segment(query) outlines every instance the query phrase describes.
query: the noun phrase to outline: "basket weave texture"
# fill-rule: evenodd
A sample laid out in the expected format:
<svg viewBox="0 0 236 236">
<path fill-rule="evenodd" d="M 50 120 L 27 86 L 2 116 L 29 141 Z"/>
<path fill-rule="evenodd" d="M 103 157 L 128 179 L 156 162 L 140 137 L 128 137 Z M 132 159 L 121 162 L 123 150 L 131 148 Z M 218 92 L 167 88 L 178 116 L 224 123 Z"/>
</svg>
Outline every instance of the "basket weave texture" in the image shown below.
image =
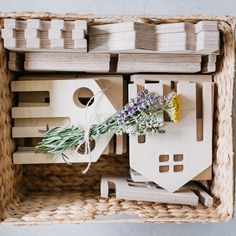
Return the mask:
<svg viewBox="0 0 236 236">
<path fill-rule="evenodd" d="M 189 222 L 193 221 L 204 222 L 212 222 L 225 221 L 231 219 L 233 215 L 234 199 L 234 165 L 233 142 L 233 94 L 235 71 L 234 32 L 235 25 L 234 18 L 226 17 L 192 16 L 177 16 L 173 17 L 163 16 L 101 16 L 69 14 L 62 15 L 49 13 L 0 13 L 1 23 L 0 30 L 3 24 L 3 18 L 14 18 L 21 19 L 38 18 L 47 20 L 56 18 L 69 20 L 82 19 L 88 20 L 89 24 L 95 24 L 128 21 L 135 21 L 152 23 L 185 22 L 196 22 L 200 20 L 218 20 L 221 34 L 221 46 L 220 59 L 217 65 L 217 71 L 214 76 L 216 87 L 214 117 L 213 154 L 213 171 L 214 177 L 210 184 L 210 189 L 214 197 L 214 207 L 208 208 L 200 204 L 196 207 L 167 204 L 110 199 L 103 199 L 99 198 L 100 178 L 103 174 L 128 175 L 128 157 L 101 157 L 98 162 L 93 164 L 88 174 L 82 177 L 81 172 L 84 168 L 83 164 L 16 165 L 12 165 L 12 153 L 14 149 L 14 143 L 11 137 L 11 121 L 10 114 L 12 102 L 12 96 L 8 85 L 14 76 L 7 70 L 7 54 L 1 38 L 0 45 L 0 221 L 4 224 L 24 225 L 62 222 L 67 223 L 108 222 Z M 120 216 L 112 216 L 116 213 Z M 102 215 L 111 215 L 105 217 Z"/>
</svg>

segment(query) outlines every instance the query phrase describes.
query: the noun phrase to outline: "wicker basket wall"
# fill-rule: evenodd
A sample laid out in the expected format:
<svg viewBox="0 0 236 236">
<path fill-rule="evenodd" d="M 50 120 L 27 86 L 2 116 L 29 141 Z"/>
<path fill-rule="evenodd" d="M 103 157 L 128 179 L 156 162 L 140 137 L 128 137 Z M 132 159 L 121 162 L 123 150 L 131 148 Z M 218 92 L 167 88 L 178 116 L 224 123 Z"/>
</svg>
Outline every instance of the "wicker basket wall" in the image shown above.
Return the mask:
<svg viewBox="0 0 236 236">
<path fill-rule="evenodd" d="M 220 58 L 214 78 L 217 87 L 214 117 L 213 158 L 213 167 L 214 177 L 209 186 L 214 197 L 214 207 L 208 208 L 200 204 L 196 207 L 133 201 L 117 200 L 112 198 L 108 200 L 99 198 L 100 178 L 102 174 L 128 175 L 128 157 L 101 157 L 97 163 L 93 164 L 88 174 L 82 176 L 81 171 L 85 167 L 81 164 L 75 164 L 71 165 L 63 164 L 33 165 L 12 165 L 12 153 L 14 149 L 14 144 L 11 138 L 11 121 L 10 117 L 11 105 L 11 94 L 8 86 L 13 76 L 7 69 L 6 51 L 3 47 L 3 40 L 0 41 L 0 147 L 0 221 L 4 224 L 15 224 L 23 225 L 61 222 L 66 223 L 105 222 L 186 222 L 194 221 L 203 222 L 217 222 L 232 219 L 234 203 L 234 168 L 232 110 L 233 106 L 233 90 L 235 71 L 234 65 L 235 61 L 234 52 L 234 19 L 227 17 L 212 17 L 204 16 L 184 17 L 180 16 L 172 17 L 146 16 L 119 16 L 111 17 L 81 16 L 74 14 L 61 15 L 48 13 L 0 13 L 2 27 L 3 18 L 16 18 L 20 19 L 37 18 L 48 20 L 54 18 L 73 20 L 74 19 L 87 19 L 90 24 L 126 21 L 136 20 L 135 21 L 156 23 L 185 21 L 190 22 L 196 22 L 200 20 L 218 20 L 221 33 L 221 49 Z M 111 215 L 105 217 L 101 215 Z"/>
</svg>

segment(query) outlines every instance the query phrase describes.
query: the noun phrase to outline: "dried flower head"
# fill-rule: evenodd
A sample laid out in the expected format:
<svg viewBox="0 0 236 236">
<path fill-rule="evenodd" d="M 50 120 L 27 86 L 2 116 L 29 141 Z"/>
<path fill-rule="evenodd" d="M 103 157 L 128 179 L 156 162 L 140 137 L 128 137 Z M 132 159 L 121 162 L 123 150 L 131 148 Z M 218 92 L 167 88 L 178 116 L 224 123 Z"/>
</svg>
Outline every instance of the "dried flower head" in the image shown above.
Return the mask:
<svg viewBox="0 0 236 236">
<path fill-rule="evenodd" d="M 176 122 L 178 122 L 180 118 L 180 96 L 175 93 L 176 92 L 171 92 L 168 96 L 166 104 L 163 106 L 163 110 L 167 112 L 171 121 Z"/>
</svg>

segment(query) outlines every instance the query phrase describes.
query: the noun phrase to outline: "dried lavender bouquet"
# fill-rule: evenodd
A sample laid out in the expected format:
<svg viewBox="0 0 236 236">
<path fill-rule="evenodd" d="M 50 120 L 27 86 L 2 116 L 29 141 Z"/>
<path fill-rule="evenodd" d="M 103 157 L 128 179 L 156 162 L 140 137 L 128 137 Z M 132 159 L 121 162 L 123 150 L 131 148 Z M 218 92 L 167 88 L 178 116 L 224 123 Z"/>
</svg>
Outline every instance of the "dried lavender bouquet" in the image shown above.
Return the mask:
<svg viewBox="0 0 236 236">
<path fill-rule="evenodd" d="M 174 92 L 170 92 L 167 96 L 163 97 L 150 93 L 145 89 L 141 92 L 139 92 L 137 97 L 133 99 L 119 111 L 114 114 L 101 123 L 91 125 L 88 137 L 89 141 L 97 139 L 106 133 L 120 134 L 125 133 L 132 135 L 142 135 L 148 133 L 162 133 L 166 132 L 162 128 L 164 124 L 164 119 L 157 115 L 161 111 L 165 111 L 172 122 L 176 122 L 179 120 L 180 110 L 180 97 Z M 86 142 L 85 131 L 82 127 L 71 125 L 64 127 L 56 127 L 44 133 L 42 141 L 36 146 L 35 151 L 56 155 L 60 155 L 64 156 L 64 153 L 67 149 L 81 145 Z"/>
</svg>

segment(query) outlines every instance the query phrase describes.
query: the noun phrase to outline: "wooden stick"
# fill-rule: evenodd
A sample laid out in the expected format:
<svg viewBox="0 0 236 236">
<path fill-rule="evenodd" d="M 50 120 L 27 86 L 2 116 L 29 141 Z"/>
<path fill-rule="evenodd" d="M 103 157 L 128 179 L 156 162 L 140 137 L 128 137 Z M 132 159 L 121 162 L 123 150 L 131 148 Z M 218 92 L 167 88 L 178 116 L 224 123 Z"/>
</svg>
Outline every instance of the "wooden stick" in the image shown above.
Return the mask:
<svg viewBox="0 0 236 236">
<path fill-rule="evenodd" d="M 193 191 L 189 190 L 182 191 L 174 193 L 170 193 L 163 189 L 159 188 L 153 184 L 147 183 L 136 183 L 128 180 L 124 177 L 113 177 L 110 176 L 106 177 L 102 177 L 101 184 L 101 197 L 108 198 L 109 194 L 109 189 L 115 189 L 115 197 L 118 199 L 134 200 L 141 201 L 151 201 L 163 203 L 181 204 L 188 205 L 198 205 L 198 199 L 197 195 L 195 195 Z"/>
</svg>

